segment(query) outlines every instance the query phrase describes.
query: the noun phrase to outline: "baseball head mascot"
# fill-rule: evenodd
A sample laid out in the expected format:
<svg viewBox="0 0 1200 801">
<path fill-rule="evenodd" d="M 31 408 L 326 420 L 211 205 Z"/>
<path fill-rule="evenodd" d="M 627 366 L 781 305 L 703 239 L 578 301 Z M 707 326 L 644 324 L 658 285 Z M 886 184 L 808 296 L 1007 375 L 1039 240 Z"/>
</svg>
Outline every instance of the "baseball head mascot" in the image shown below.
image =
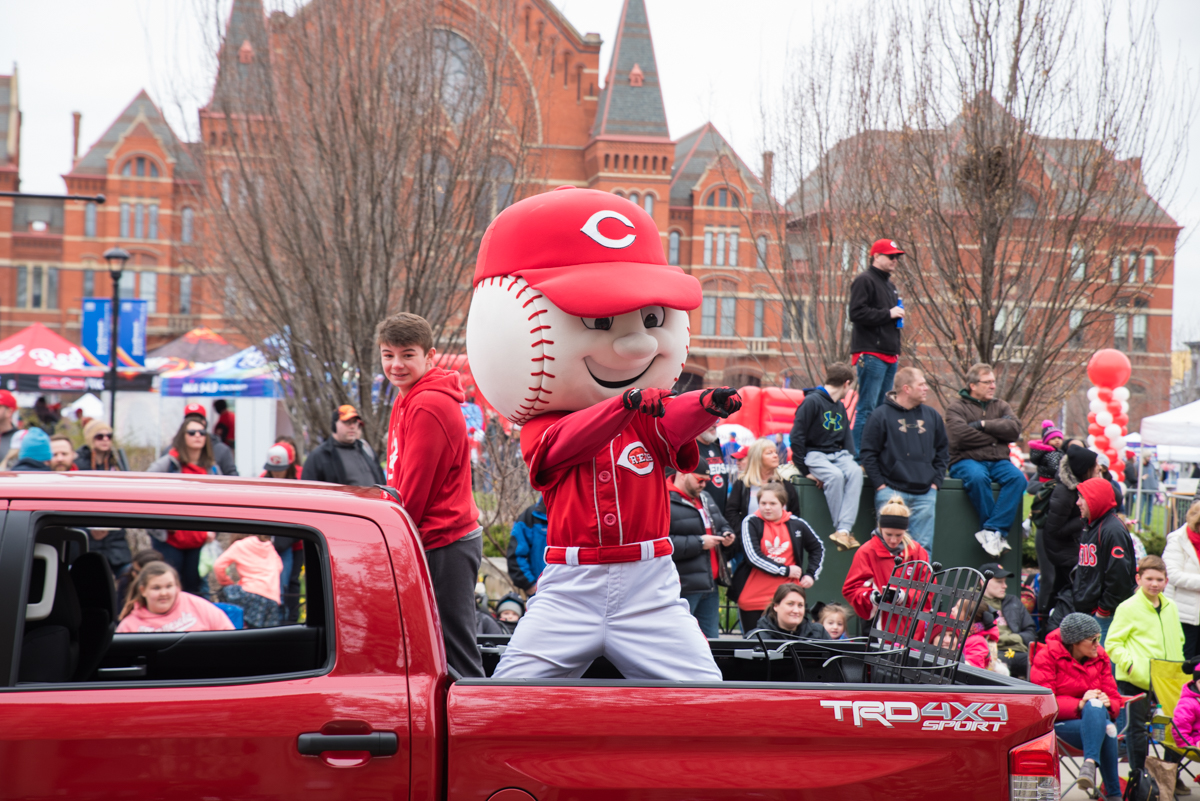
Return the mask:
<svg viewBox="0 0 1200 801">
<path fill-rule="evenodd" d="M 467 326 L 467 352 L 477 385 L 491 405 L 521 427 L 521 446 L 533 487 L 543 493 L 548 513 L 547 564 L 528 609 L 495 671 L 496 678 L 578 678 L 595 658 L 604 654 L 628 679 L 721 680 L 707 643 L 679 593 L 679 578 L 671 557 L 666 466 L 690 472 L 698 461 L 697 435 L 741 406 L 734 389 L 712 389 L 671 396 L 689 348 L 688 312 L 702 303 L 699 282 L 665 260 L 659 232 L 650 216 L 637 205 L 610 193 L 566 187 L 522 200 L 500 213 L 487 230 L 480 247 Z"/>
</svg>

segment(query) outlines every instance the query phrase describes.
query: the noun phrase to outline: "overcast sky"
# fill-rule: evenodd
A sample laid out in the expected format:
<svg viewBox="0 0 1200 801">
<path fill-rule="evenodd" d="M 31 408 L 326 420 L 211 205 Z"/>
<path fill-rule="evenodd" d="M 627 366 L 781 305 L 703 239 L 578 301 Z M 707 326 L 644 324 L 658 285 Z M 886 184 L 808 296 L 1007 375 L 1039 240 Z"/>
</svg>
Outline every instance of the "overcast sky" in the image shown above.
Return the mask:
<svg viewBox="0 0 1200 801">
<path fill-rule="evenodd" d="M 20 70 L 20 104 L 24 114 L 21 175 L 24 192 L 64 192 L 61 175 L 70 168 L 72 111 L 82 111 L 81 153 L 94 142 L 141 89 L 145 87 L 180 134 L 195 128 L 195 108 L 209 98 L 214 63 L 196 11 L 209 5 L 206 0 L 0 0 L 0 73 L 7 73 L 15 61 Z M 748 164 L 757 170 L 763 145 L 759 122 L 763 98 L 774 98 L 788 49 L 806 41 L 831 3 L 793 0 L 646 0 L 671 134 L 677 138 L 711 119 Z M 1176 262 L 1175 305 L 1176 340 L 1200 338 L 1200 239 L 1192 232 L 1200 223 L 1200 124 L 1194 124 L 1180 194 L 1166 209 L 1184 227 Z M 1200 3 L 1196 0 L 1161 0 L 1158 14 L 1164 61 L 1169 68 L 1179 61 L 1193 85 L 1200 84 L 1200 50 L 1193 45 L 1200 34 Z M 560 8 L 581 33 L 598 32 L 605 41 L 600 68 L 606 71 L 623 0 L 557 0 Z"/>
</svg>

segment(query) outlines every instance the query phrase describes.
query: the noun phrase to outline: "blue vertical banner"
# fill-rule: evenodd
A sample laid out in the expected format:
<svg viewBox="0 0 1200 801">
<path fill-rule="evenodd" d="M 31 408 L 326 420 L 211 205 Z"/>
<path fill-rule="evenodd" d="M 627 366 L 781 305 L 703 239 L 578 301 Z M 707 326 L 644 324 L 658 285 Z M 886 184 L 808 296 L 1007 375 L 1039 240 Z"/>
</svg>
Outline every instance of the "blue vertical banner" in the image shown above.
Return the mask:
<svg viewBox="0 0 1200 801">
<path fill-rule="evenodd" d="M 108 369 L 111 349 L 110 341 L 111 317 L 111 300 L 106 298 L 83 298 L 81 346 L 93 360 Z"/>
<path fill-rule="evenodd" d="M 146 330 L 148 309 L 146 300 L 122 299 L 119 303 L 119 326 L 118 337 L 119 361 L 128 366 L 144 367 L 146 351 Z"/>
</svg>

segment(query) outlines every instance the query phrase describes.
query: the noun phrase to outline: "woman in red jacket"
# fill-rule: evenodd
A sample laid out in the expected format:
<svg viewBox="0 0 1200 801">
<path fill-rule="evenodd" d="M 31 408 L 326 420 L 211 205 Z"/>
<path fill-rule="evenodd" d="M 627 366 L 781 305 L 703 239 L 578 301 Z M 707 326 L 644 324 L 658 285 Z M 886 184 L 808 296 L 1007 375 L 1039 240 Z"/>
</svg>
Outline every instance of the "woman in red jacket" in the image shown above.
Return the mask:
<svg viewBox="0 0 1200 801">
<path fill-rule="evenodd" d="M 896 567 L 896 556 L 904 561 L 930 561 L 927 551 L 907 534 L 910 511 L 900 496 L 893 496 L 880 510 L 877 527 L 868 541 L 855 552 L 851 567 L 844 582 L 842 592 L 860 618 L 868 621 L 873 620 L 878 611 L 878 601 Z"/>
<path fill-rule="evenodd" d="M 1113 675 L 1112 663 L 1100 643 L 1100 625 L 1092 616 L 1073 612 L 1065 617 L 1059 629 L 1047 636 L 1045 646 L 1037 651 L 1031 671 L 1031 682 L 1053 690 L 1058 707 L 1055 729 L 1058 737 L 1084 752 L 1084 761 L 1079 774 L 1078 787 L 1089 791 L 1094 787 L 1097 764 L 1103 777 L 1105 798 L 1120 798 L 1121 792 L 1118 775 L 1118 748 L 1116 719 L 1121 710 L 1122 700 Z"/>
</svg>

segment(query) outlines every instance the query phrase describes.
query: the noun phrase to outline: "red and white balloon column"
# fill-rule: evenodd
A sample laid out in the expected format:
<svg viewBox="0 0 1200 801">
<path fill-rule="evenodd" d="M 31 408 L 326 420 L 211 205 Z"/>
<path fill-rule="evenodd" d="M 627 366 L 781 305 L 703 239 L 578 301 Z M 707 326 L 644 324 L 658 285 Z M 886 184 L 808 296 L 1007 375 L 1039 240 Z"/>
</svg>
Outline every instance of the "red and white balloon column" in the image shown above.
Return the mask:
<svg viewBox="0 0 1200 801">
<path fill-rule="evenodd" d="M 1118 481 L 1124 481 L 1124 469 L 1125 438 L 1128 432 L 1129 390 L 1125 385 L 1131 375 L 1132 369 L 1130 361 L 1123 352 L 1113 349 L 1105 349 L 1096 352 L 1089 362 L 1087 370 L 1088 376 L 1094 386 L 1088 390 L 1089 407 L 1087 443 L 1092 449 L 1107 456 L 1110 464 L 1110 470 Z"/>
</svg>

